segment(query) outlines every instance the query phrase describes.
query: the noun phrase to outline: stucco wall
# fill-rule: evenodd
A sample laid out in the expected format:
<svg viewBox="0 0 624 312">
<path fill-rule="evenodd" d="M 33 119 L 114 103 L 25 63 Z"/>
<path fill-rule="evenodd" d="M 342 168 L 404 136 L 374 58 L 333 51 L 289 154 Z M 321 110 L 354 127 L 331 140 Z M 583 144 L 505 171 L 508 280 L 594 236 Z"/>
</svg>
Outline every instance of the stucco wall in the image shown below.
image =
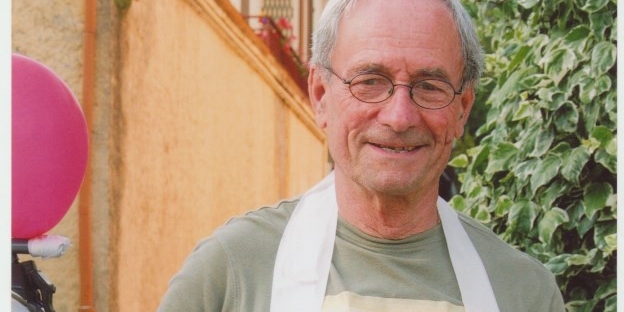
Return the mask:
<svg viewBox="0 0 624 312">
<path fill-rule="evenodd" d="M 134 0 L 127 11 L 119 12 L 112 0 L 97 0 L 96 86 L 91 138 L 91 198 L 95 311 L 154 311 L 171 278 L 196 243 L 230 218 L 282 198 L 296 195 L 315 183 L 327 172 L 327 156 L 323 134 L 316 129 L 304 96 L 225 0 Z M 84 14 L 83 1 L 63 0 L 31 0 L 12 2 L 12 36 L 13 50 L 40 60 L 57 72 L 82 100 L 82 49 Z M 57 311 L 79 311 L 80 305 L 79 250 L 78 210 L 75 203 L 60 224 L 49 232 L 68 236 L 75 244 L 62 258 L 47 260 L 37 260 L 37 264 L 57 287 L 54 304 Z"/>
<path fill-rule="evenodd" d="M 312 132 L 290 108 L 243 52 L 237 50 L 237 43 L 232 41 L 206 13 L 211 1 L 135 1 L 121 19 L 120 38 L 120 60 L 118 117 L 114 121 L 116 151 L 121 162 L 114 170 L 113 179 L 114 194 L 113 221 L 117 224 L 112 245 L 114 268 L 113 286 L 118 300 L 112 304 L 119 311 L 154 310 L 169 280 L 198 241 L 233 216 L 300 192 L 322 177 L 326 169 L 324 142 Z M 270 68 L 280 74 L 279 68 Z"/>
</svg>

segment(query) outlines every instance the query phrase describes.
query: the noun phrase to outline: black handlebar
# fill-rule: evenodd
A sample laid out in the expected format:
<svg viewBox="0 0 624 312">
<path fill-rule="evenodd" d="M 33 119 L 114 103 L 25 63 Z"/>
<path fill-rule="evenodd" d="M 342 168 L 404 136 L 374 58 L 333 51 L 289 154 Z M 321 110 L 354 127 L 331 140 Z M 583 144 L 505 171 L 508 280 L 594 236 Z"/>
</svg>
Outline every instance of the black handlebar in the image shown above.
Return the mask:
<svg viewBox="0 0 624 312">
<path fill-rule="evenodd" d="M 20 296 L 26 303 L 31 310 L 49 312 L 55 312 L 52 302 L 52 297 L 56 290 L 56 287 L 48 281 L 46 277 L 40 272 L 35 264 L 32 260 L 20 262 L 17 254 L 30 254 L 28 247 L 28 240 L 20 239 L 12 239 L 12 292 Z"/>
</svg>

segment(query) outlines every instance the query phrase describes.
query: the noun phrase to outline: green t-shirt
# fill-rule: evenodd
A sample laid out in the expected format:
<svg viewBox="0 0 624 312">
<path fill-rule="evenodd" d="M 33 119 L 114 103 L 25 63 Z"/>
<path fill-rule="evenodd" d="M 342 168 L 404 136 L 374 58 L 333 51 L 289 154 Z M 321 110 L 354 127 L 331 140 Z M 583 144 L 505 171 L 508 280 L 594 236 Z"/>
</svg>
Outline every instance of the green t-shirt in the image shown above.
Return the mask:
<svg viewBox="0 0 624 312">
<path fill-rule="evenodd" d="M 451 264 L 442 228 L 438 226 L 428 231 L 400 240 L 388 240 L 369 236 L 340 219 L 339 221 L 323 312 L 354 311 L 380 312 L 407 311 L 463 311 L 459 289 Z M 276 207 L 267 207 L 233 219 L 199 244 L 172 280 L 158 310 L 162 312 L 171 311 L 269 311 L 274 262 L 283 231 L 298 200 L 281 202 Z M 493 288 L 501 312 L 549 312 L 564 311 L 562 298 L 552 274 L 537 261 L 507 245 L 488 229 L 469 218 L 460 215 L 461 221 L 481 257 Z"/>
</svg>

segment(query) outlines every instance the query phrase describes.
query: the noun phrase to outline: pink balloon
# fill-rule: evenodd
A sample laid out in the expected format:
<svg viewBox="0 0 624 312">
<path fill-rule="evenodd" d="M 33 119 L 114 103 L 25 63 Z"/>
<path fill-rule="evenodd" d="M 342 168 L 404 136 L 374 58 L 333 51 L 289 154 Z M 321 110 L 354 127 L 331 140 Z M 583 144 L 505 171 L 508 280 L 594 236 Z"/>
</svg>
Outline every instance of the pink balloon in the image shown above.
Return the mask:
<svg viewBox="0 0 624 312">
<path fill-rule="evenodd" d="M 74 95 L 65 83 L 51 70 L 41 63 L 21 55 L 13 54 L 12 59 L 12 237 L 29 239 L 44 234 L 57 224 L 64 217 L 75 198 L 82 182 L 86 168 L 89 147 L 87 127 L 84 115 Z"/>
</svg>

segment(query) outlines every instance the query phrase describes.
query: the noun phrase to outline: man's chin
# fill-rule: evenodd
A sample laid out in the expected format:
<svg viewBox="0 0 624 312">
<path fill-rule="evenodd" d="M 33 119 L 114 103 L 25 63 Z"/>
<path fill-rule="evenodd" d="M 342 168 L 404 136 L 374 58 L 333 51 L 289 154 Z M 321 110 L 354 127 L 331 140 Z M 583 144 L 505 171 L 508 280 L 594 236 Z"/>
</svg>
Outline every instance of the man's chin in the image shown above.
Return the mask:
<svg viewBox="0 0 624 312">
<path fill-rule="evenodd" d="M 411 175 L 404 172 L 394 173 L 386 173 L 380 172 L 375 174 L 365 181 L 362 181 L 365 188 L 381 195 L 396 196 L 405 196 L 414 195 L 420 189 L 427 186 L 422 184 L 422 180 L 418 180 L 415 175 Z"/>
</svg>

